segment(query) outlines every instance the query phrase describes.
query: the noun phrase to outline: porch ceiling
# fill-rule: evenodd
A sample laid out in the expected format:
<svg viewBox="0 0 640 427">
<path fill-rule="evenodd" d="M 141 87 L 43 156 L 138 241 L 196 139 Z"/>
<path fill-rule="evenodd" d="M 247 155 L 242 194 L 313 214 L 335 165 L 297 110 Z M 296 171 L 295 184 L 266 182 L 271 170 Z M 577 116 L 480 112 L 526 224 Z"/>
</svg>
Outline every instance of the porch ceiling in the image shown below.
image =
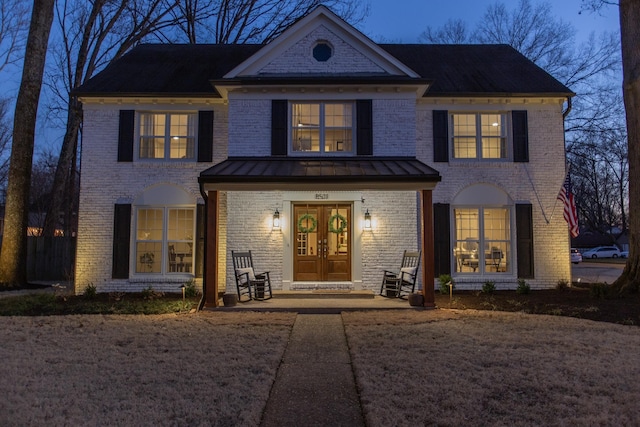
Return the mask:
<svg viewBox="0 0 640 427">
<path fill-rule="evenodd" d="M 231 157 L 202 172 L 199 177 L 199 182 L 204 191 L 218 190 L 225 191 L 288 190 L 364 190 L 368 189 L 389 190 L 416 190 L 433 189 L 441 179 L 439 172 L 413 157 L 337 157 L 333 158 L 285 157 Z"/>
</svg>

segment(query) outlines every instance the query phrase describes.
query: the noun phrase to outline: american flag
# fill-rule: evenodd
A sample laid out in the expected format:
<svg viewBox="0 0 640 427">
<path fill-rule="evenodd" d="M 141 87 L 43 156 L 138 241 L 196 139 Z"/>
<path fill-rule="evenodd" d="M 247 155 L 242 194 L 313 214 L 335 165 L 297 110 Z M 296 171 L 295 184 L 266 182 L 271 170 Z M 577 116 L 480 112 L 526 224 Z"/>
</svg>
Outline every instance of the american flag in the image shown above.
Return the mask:
<svg viewBox="0 0 640 427">
<path fill-rule="evenodd" d="M 578 219 L 574 196 L 571 190 L 571 182 L 569 174 L 567 174 L 566 178 L 557 198 L 563 202 L 564 209 L 563 214 L 564 219 L 566 220 L 569 226 L 570 233 L 573 238 L 577 237 L 579 233 Z"/>
</svg>

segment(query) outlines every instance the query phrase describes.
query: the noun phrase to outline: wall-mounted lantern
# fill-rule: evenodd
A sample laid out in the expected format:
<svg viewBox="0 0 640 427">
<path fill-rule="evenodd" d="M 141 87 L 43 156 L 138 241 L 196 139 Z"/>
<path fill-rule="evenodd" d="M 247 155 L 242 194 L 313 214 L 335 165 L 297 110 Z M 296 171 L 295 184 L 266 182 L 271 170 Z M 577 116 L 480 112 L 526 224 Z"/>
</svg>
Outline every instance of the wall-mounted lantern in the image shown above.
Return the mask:
<svg viewBox="0 0 640 427">
<path fill-rule="evenodd" d="M 364 215 L 364 230 L 367 231 L 371 231 L 372 229 L 372 224 L 371 215 L 367 209 Z"/>
<path fill-rule="evenodd" d="M 278 209 L 276 209 L 273 215 L 272 229 L 275 230 L 279 231 L 281 229 L 280 216 Z"/>
</svg>

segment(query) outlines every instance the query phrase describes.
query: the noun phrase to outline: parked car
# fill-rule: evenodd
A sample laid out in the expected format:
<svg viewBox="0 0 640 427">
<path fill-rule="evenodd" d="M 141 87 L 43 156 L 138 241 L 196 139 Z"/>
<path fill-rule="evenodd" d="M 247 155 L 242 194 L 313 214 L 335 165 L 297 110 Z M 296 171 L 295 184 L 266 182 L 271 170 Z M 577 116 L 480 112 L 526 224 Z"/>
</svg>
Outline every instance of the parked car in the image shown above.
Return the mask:
<svg viewBox="0 0 640 427">
<path fill-rule="evenodd" d="M 628 250 L 624 250 L 626 251 L 621 251 L 620 253 L 620 257 L 623 258 L 628 258 Z"/>
<path fill-rule="evenodd" d="M 583 258 L 582 259 L 582 254 L 575 248 L 571 248 L 571 253 L 570 251 L 571 258 L 571 262 L 575 264 L 582 262 Z"/>
<path fill-rule="evenodd" d="M 583 258 L 590 258 L 594 259 L 599 258 L 616 258 L 620 257 L 620 250 L 615 246 L 599 246 L 583 252 L 582 254 Z"/>
</svg>

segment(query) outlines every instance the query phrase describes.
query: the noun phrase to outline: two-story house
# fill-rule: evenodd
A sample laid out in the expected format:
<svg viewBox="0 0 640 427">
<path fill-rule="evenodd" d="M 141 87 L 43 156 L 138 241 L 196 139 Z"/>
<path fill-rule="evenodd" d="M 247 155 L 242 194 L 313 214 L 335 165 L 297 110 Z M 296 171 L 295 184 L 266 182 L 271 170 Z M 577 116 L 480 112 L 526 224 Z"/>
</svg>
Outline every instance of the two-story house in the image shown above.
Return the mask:
<svg viewBox="0 0 640 427">
<path fill-rule="evenodd" d="M 514 288 L 521 277 L 534 288 L 553 287 L 560 279 L 570 279 L 569 234 L 556 198 L 565 174 L 563 107 L 573 93 L 508 45 L 428 45 L 376 44 L 321 5 L 267 45 L 140 45 L 77 89 L 84 108 L 82 167 L 76 271 L 76 293 L 92 282 L 100 291 L 139 291 L 147 287 L 174 292 L 191 277 L 204 287 L 206 305 L 217 305 L 218 291 L 235 287 L 230 251 L 251 250 L 260 269 L 270 270 L 274 289 L 291 290 L 326 288 L 379 290 L 383 269 L 397 268 L 404 249 L 423 250 L 420 278 L 429 303 L 435 277 L 446 272 L 454 277 L 458 288 L 478 288 L 489 279 L 500 288 Z"/>
</svg>

